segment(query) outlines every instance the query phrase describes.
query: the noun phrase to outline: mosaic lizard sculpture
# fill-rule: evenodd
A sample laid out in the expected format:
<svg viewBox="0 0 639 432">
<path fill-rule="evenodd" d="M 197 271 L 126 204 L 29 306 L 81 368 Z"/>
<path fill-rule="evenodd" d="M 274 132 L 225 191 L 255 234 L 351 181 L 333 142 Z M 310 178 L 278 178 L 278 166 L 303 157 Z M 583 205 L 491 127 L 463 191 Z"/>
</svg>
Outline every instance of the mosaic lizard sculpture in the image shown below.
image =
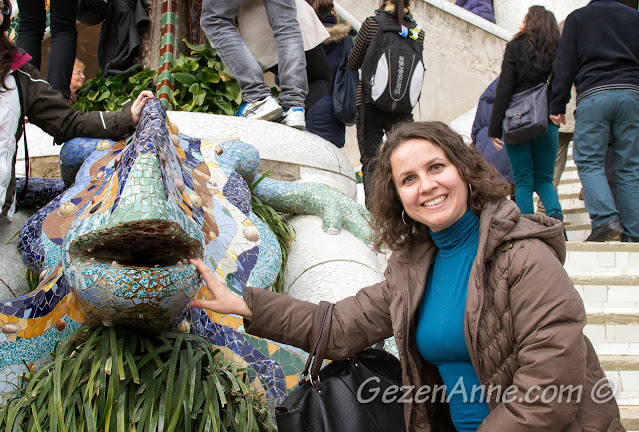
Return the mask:
<svg viewBox="0 0 639 432">
<path fill-rule="evenodd" d="M 187 264 L 187 258 L 200 257 L 240 296 L 247 285 L 266 288 L 275 280 L 281 265 L 280 249 L 273 234 L 251 210 L 251 185 L 256 181 L 260 158 L 255 148 L 241 141 L 228 141 L 218 145 L 170 132 L 163 106 L 156 99 L 146 105 L 136 134 L 126 142 L 116 142 L 78 139 L 66 144 L 61 160 L 84 159 L 71 187 L 34 214 L 22 228 L 19 243 L 20 254 L 27 267 L 41 277 L 38 288 L 28 295 L 0 302 L 0 394 L 10 390 L 27 365 L 40 362 L 54 349 L 55 344 L 81 325 L 129 325 L 157 332 L 176 328 L 203 336 L 212 343 L 224 347 L 247 364 L 256 386 L 261 386 L 271 402 L 281 398 L 296 384 L 298 374 L 303 368 L 302 353 L 293 348 L 279 345 L 244 334 L 241 320 L 232 316 L 222 316 L 187 306 L 190 298 L 210 296 L 194 267 Z M 339 192 L 325 185 L 284 182 L 265 178 L 254 187 L 254 192 L 265 203 L 279 210 L 321 216 L 325 230 L 336 234 L 343 226 L 367 244 L 370 240 L 370 231 L 363 208 Z M 62 170 L 68 182 L 73 172 Z"/>
</svg>

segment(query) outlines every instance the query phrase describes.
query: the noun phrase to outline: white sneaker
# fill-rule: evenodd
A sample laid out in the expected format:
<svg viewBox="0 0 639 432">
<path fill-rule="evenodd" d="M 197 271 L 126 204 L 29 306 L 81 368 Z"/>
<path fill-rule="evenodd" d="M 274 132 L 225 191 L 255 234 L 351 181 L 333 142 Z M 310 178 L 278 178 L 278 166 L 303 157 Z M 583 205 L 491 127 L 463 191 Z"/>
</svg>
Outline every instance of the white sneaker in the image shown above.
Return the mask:
<svg viewBox="0 0 639 432">
<path fill-rule="evenodd" d="M 306 129 L 305 116 L 305 109 L 301 107 L 290 107 L 287 111 L 283 113 L 283 116 L 280 122 L 290 127 L 298 129 L 305 130 Z"/>
<path fill-rule="evenodd" d="M 246 102 L 240 107 L 236 113 L 236 116 L 255 119 L 268 120 L 275 120 L 281 117 L 283 109 L 271 95 L 262 100 L 252 103 Z"/>
</svg>

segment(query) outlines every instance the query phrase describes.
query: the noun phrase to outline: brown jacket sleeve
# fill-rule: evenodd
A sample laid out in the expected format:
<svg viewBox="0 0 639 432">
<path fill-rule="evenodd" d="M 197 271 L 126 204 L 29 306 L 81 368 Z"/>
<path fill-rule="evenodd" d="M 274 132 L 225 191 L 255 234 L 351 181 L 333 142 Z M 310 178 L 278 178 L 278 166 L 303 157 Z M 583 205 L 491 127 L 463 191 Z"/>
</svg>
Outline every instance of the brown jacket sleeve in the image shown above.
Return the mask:
<svg viewBox="0 0 639 432">
<path fill-rule="evenodd" d="M 519 350 L 517 356 L 519 367 L 513 378 L 513 386 L 518 390 L 509 396 L 510 403 L 500 403 L 483 422 L 478 431 L 563 431 L 570 423 L 574 422 L 578 407 L 577 393 L 564 393 L 561 398 L 553 397 L 552 385 L 558 390 L 583 387 L 586 381 L 586 345 L 583 333 L 586 317 L 583 302 L 561 264 L 549 247 L 539 239 L 526 242 L 514 255 L 507 278 L 510 289 L 510 300 L 515 340 Z M 545 397 L 542 401 L 543 391 L 549 388 Z"/>
<path fill-rule="evenodd" d="M 327 358 L 334 360 L 344 359 L 392 335 L 392 328 L 389 308 L 390 302 L 388 283 L 384 281 L 362 289 L 355 295 L 337 302 L 333 310 L 331 333 L 327 350 Z M 253 314 L 253 320 L 244 322 L 246 331 L 254 335 L 294 346 L 309 351 L 310 338 L 317 305 L 265 290 L 249 287 L 243 295 Z"/>
<path fill-rule="evenodd" d="M 73 109 L 59 92 L 53 89 L 40 75 L 36 68 L 27 63 L 16 72 L 17 78 L 21 80 L 24 95 L 25 113 L 29 121 L 54 137 L 56 143 L 60 144 L 70 139 L 78 137 L 88 137 L 120 139 L 136 130 L 131 117 L 131 104 L 127 103 L 120 112 L 94 112 L 86 113 Z"/>
</svg>

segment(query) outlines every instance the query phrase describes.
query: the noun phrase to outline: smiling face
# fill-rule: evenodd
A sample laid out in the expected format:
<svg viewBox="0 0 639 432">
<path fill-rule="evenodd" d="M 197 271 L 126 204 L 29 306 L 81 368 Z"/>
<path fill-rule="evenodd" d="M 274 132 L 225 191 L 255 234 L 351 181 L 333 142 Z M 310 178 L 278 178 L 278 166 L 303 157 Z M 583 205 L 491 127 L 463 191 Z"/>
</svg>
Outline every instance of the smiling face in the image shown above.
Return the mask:
<svg viewBox="0 0 639 432">
<path fill-rule="evenodd" d="M 462 178 L 458 170 L 449 160 L 443 150 L 425 139 L 417 138 L 406 141 L 398 146 L 391 155 L 390 159 L 393 179 L 397 192 L 406 212 L 412 219 L 425 225 L 433 231 L 440 231 L 448 227 L 461 218 L 467 209 L 468 195 L 468 185 Z"/>
<path fill-rule="evenodd" d="M 84 68 L 83 66 L 74 66 L 74 68 L 70 83 L 70 89 L 72 93 L 78 92 L 82 86 L 85 81 Z"/>
</svg>

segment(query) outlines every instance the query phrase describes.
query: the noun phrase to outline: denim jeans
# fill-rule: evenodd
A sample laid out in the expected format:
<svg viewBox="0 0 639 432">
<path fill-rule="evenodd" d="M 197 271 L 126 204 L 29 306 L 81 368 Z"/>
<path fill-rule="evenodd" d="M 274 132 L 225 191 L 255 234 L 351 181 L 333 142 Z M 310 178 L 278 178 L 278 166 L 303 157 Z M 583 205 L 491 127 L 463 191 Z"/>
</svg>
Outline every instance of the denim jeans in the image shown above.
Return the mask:
<svg viewBox="0 0 639 432">
<path fill-rule="evenodd" d="M 556 213 L 563 216 L 557 192 L 554 187 L 553 182 L 554 169 L 558 145 L 558 128 L 554 124 L 549 123 L 547 132 L 543 135 L 525 143 L 514 146 L 506 143 L 506 149 L 511 166 L 515 185 L 515 197 L 522 214 L 533 214 L 534 210 L 532 194 L 536 191 L 546 210 L 546 214 L 550 216 Z"/>
<path fill-rule="evenodd" d="M 242 4 L 242 0 L 203 0 L 201 20 L 201 26 L 210 41 L 241 87 L 243 99 L 247 102 L 256 102 L 272 94 L 264 82 L 263 72 L 233 24 Z M 281 92 L 278 99 L 284 109 L 294 106 L 303 108 L 308 89 L 303 42 L 299 25 L 296 18 L 296 8 L 294 0 L 263 0 L 269 22 L 273 30 L 278 48 L 278 70 Z"/>
<path fill-rule="evenodd" d="M 77 38 L 76 17 L 77 0 L 50 0 L 50 16 L 51 46 L 49 56 L 47 80 L 54 89 L 59 90 L 68 99 L 70 95 L 70 85 L 76 53 Z M 45 34 L 46 21 L 45 0 L 17 0 L 20 13 L 20 19 L 16 44 L 32 56 L 31 64 L 40 70 L 41 64 L 41 43 Z"/>
<path fill-rule="evenodd" d="M 577 106 L 573 156 L 584 190 L 584 199 L 586 208 L 591 218 L 593 228 L 598 227 L 614 217 L 619 217 L 624 228 L 624 234 L 633 237 L 639 237 L 639 94 L 629 91 L 610 91 L 596 94 L 581 100 Z M 611 191 L 605 176 L 605 155 L 611 133 L 612 137 L 617 185 L 617 195 L 618 211 L 615 205 Z"/>
</svg>

